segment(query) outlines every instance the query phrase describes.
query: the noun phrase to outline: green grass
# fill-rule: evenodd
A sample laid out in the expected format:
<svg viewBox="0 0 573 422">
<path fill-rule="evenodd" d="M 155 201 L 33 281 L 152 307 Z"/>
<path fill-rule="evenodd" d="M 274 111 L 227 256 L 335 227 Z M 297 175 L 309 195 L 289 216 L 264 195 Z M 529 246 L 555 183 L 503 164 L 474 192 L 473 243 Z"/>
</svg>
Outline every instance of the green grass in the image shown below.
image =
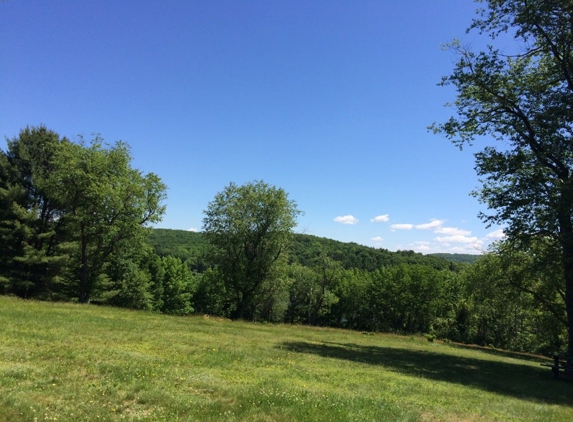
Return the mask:
<svg viewBox="0 0 573 422">
<path fill-rule="evenodd" d="M 349 331 L 247 323 L 200 317 L 172 317 L 112 308 L 35 302 L 0 297 L 0 421 L 99 421 L 103 420 L 196 421 L 489 421 L 573 421 L 573 381 L 553 380 L 550 369 L 539 367 L 539 359 L 502 352 L 428 342 L 425 338 L 387 335 L 367 335 Z"/>
</svg>

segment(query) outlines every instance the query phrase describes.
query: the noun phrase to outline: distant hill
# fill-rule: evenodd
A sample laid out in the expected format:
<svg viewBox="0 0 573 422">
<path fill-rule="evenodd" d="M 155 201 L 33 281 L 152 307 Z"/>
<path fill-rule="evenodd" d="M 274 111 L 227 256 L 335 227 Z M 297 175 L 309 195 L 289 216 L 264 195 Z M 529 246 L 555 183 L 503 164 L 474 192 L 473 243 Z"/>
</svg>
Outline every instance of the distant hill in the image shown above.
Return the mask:
<svg viewBox="0 0 573 422">
<path fill-rule="evenodd" d="M 402 264 L 418 264 L 430 266 L 438 270 L 447 269 L 455 269 L 450 262 L 441 258 L 425 255 L 411 251 L 402 251 L 392 252 L 386 249 L 369 247 L 352 242 L 347 243 L 311 235 L 301 234 L 295 234 L 291 255 L 291 261 L 299 263 L 303 265 L 309 265 L 317 250 L 322 250 L 330 257 L 342 263 L 343 267 L 347 269 L 354 268 L 372 271 L 384 266 L 394 266 Z"/>
<path fill-rule="evenodd" d="M 206 269 L 203 258 L 204 252 L 208 244 L 201 233 L 182 230 L 162 229 L 152 229 L 149 236 L 148 241 L 151 246 L 155 248 L 156 253 L 161 256 L 167 256 L 169 255 L 177 257 L 188 264 L 191 269 L 201 272 Z"/>
<path fill-rule="evenodd" d="M 341 262 L 342 266 L 347 269 L 354 268 L 372 271 L 384 266 L 393 266 L 403 264 L 417 264 L 426 265 L 439 270 L 445 269 L 456 270 L 456 262 L 466 262 L 464 261 L 454 261 L 440 256 L 430 255 L 425 255 L 411 251 L 402 251 L 392 252 L 385 249 L 368 247 L 354 243 L 347 243 L 306 234 L 295 234 L 289 257 L 290 261 L 307 266 L 311 265 L 314 258 L 322 251 L 335 260 Z M 152 229 L 149 238 L 149 242 L 160 256 L 169 255 L 179 257 L 193 269 L 203 271 L 206 267 L 202 257 L 208 245 L 201 233 L 180 230 L 162 229 Z"/>
<path fill-rule="evenodd" d="M 444 259 L 445 260 L 456 263 L 468 263 L 470 264 L 475 262 L 483 255 L 467 254 L 461 254 L 440 253 L 430 254 L 428 255 Z"/>
</svg>

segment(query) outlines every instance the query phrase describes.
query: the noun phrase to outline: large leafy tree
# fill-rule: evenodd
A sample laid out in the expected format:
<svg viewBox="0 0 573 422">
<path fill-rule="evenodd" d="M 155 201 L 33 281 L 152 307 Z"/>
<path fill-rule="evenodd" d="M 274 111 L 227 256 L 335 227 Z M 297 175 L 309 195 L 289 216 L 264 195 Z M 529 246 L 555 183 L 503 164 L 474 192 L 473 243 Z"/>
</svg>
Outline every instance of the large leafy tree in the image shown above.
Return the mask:
<svg viewBox="0 0 573 422">
<path fill-rule="evenodd" d="M 66 221 L 73 229 L 73 238 L 77 244 L 73 256 L 73 268 L 75 277 L 79 280 L 78 289 L 78 298 L 81 303 L 88 303 L 100 277 L 105 270 L 106 265 L 113 255 L 129 254 L 131 249 L 143 247 L 147 236 L 145 225 L 160 221 L 165 209 L 163 202 L 166 188 L 157 175 L 150 173 L 145 175 L 138 170 L 131 167 L 131 157 L 128 145 L 120 142 L 109 148 L 105 148 L 100 138 L 96 137 L 89 146 L 82 143 L 74 144 L 57 157 L 55 177 L 65 199 Z"/>
<path fill-rule="evenodd" d="M 329 312 L 331 308 L 339 299 L 334 292 L 338 284 L 342 277 L 343 271 L 341 264 L 321 252 L 315 259 L 313 267 L 304 267 L 294 263 L 290 268 L 290 275 L 294 281 L 291 290 L 290 307 L 291 317 L 294 321 L 296 317 L 304 318 L 309 325 L 318 325 L 320 318 Z"/>
<path fill-rule="evenodd" d="M 89 302 L 98 282 L 104 280 L 111 262 L 130 259 L 137 255 L 133 250 L 143 246 L 147 236 L 145 226 L 160 219 L 164 211 L 165 186 L 157 176 L 151 173 L 146 175 L 131 167 L 131 158 L 128 146 L 122 142 L 106 148 L 98 137 L 89 144 L 72 142 L 41 126 L 24 129 L 17 138 L 8 141 L 7 152 L 0 151 L 0 250 L 2 257 L 0 268 L 0 287 L 2 291 L 25 296 L 52 296 L 56 293 L 67 295 L 75 294 L 81 302 Z"/>
<path fill-rule="evenodd" d="M 498 37 L 514 36 L 518 47 L 515 52 L 502 51 L 492 46 L 481 52 L 473 52 L 456 43 L 450 45 L 460 56 L 452 74 L 443 79 L 442 85 L 453 85 L 457 90 L 457 99 L 453 104 L 458 114 L 434 128 L 461 146 L 482 137 L 500 142 L 489 145 L 476 154 L 476 169 L 484 186 L 476 194 L 491 210 L 481 215 L 486 222 L 504 225 L 509 240 L 526 248 L 535 238 L 542 238 L 544 242 L 550 242 L 559 255 L 560 275 L 563 281 L 568 334 L 568 352 L 573 354 L 573 86 L 573 2 L 569 0 L 488 0 L 469 28 L 491 36 L 494 43 Z"/>
<path fill-rule="evenodd" d="M 262 181 L 254 181 L 241 186 L 231 183 L 210 202 L 204 212 L 203 231 L 207 240 L 212 247 L 211 258 L 223 280 L 226 289 L 233 297 L 232 318 L 249 319 L 255 316 L 258 303 L 273 288 L 267 284 L 278 277 L 276 270 L 292 239 L 292 231 L 296 224 L 296 218 L 299 213 L 295 202 L 289 199 L 287 193 L 282 189 L 271 186 Z"/>
</svg>

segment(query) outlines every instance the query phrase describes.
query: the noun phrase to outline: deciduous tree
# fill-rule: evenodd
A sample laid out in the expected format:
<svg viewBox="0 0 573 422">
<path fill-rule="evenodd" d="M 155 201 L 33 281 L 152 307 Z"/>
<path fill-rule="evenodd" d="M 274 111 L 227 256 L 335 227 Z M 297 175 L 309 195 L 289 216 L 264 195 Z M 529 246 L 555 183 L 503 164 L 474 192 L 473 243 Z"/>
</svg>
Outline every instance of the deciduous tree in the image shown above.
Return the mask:
<svg viewBox="0 0 573 422">
<path fill-rule="evenodd" d="M 565 288 L 564 300 L 567 313 L 568 351 L 573 355 L 573 83 L 573 3 L 569 0 L 489 0 L 469 28 L 491 36 L 494 41 L 500 36 L 515 36 L 517 48 L 514 52 L 502 51 L 492 46 L 481 52 L 473 52 L 456 43 L 450 45 L 460 56 L 452 74 L 443 79 L 442 85 L 453 85 L 457 90 L 457 97 L 453 105 L 457 114 L 446 122 L 433 127 L 461 146 L 483 137 L 500 142 L 490 144 L 476 154 L 476 169 L 484 186 L 476 194 L 491 210 L 480 215 L 486 222 L 504 225 L 507 236 L 516 244 L 520 242 L 526 247 L 531 240 L 539 237 L 552 239 L 558 247 Z"/>
<path fill-rule="evenodd" d="M 271 282 L 277 274 L 274 274 L 280 259 L 284 257 L 292 237 L 292 231 L 296 224 L 296 218 L 299 213 L 295 202 L 289 199 L 287 193 L 282 189 L 269 185 L 262 181 L 254 181 L 241 186 L 231 183 L 210 202 L 204 212 L 203 231 L 207 240 L 212 247 L 211 258 L 223 278 L 226 289 L 233 296 L 234 306 L 230 317 L 250 319 L 256 315 L 257 301 L 269 290 L 265 284 Z"/>
<path fill-rule="evenodd" d="M 36 296 L 53 297 L 65 288 L 65 295 L 76 294 L 80 302 L 89 302 L 97 282 L 103 279 L 112 259 L 118 262 L 132 259 L 138 254 L 130 253 L 146 242 L 146 224 L 158 221 L 164 211 L 165 186 L 157 176 L 151 173 L 146 175 L 131 167 L 131 158 L 128 146 L 121 142 L 107 149 L 97 136 L 88 146 L 85 142 L 74 143 L 41 126 L 24 129 L 17 138 L 8 141 L 7 152 L 0 151 L 0 250 L 2 257 L 0 268 L 0 290 L 26 297 Z M 139 280 L 132 265 L 120 266 L 130 271 L 129 281 Z"/>
<path fill-rule="evenodd" d="M 79 281 L 78 294 L 80 303 L 88 303 L 98 279 L 104 270 L 109 257 L 123 253 L 131 248 L 141 247 L 146 240 L 145 226 L 160 220 L 165 209 L 163 202 L 166 188 L 157 175 L 150 173 L 145 175 L 138 170 L 131 167 L 131 157 L 128 145 L 120 142 L 109 148 L 105 148 L 100 138 L 96 137 L 88 146 L 84 143 L 74 144 L 58 156 L 55 175 L 65 199 L 66 223 L 73 228 L 74 240 L 78 243 L 73 254 L 75 275 Z"/>
</svg>

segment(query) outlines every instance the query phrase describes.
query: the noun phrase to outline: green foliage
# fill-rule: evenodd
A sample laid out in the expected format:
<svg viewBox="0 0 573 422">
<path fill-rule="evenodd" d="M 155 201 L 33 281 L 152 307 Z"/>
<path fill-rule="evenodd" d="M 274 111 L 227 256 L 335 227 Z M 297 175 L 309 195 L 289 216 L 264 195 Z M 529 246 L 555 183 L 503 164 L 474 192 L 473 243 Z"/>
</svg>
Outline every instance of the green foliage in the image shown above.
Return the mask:
<svg viewBox="0 0 573 422">
<path fill-rule="evenodd" d="M 317 325 L 320 318 L 328 314 L 332 306 L 339 301 L 334 291 L 341 277 L 340 264 L 326 257 L 322 257 L 312 268 L 302 266 L 298 264 L 289 265 L 289 277 L 293 280 L 290 292 L 290 304 L 288 309 L 287 320 L 292 323 L 305 323 L 311 325 Z"/>
<path fill-rule="evenodd" d="M 196 271 L 201 273 L 207 269 L 207 264 L 205 260 L 205 255 L 208 245 L 206 240 L 202 233 L 179 230 L 161 229 L 154 229 L 149 232 L 148 243 L 154 247 L 156 253 L 161 256 L 173 256 L 179 258 L 189 266 L 191 270 Z"/>
<path fill-rule="evenodd" d="M 0 251 L 5 258 L 0 266 L 0 281 L 2 291 L 24 297 L 39 297 L 57 299 L 68 299 L 74 296 L 81 302 L 89 302 L 95 293 L 98 301 L 106 302 L 119 293 L 115 300 L 124 305 L 149 310 L 148 276 L 129 260 L 137 259 L 138 251 L 144 248 L 147 224 L 159 221 L 165 209 L 161 203 L 164 198 L 165 186 L 155 174 L 144 175 L 131 167 L 131 158 L 128 146 L 122 142 L 106 149 L 98 136 L 88 146 L 83 142 L 73 143 L 42 126 L 23 130 L 18 137 L 8 141 L 8 151 L 0 153 L 0 172 L 3 176 L 0 185 Z"/>
<path fill-rule="evenodd" d="M 187 266 L 178 258 L 170 256 L 160 257 L 148 249 L 144 249 L 139 255 L 127 258 L 124 256 L 114 257 L 107 271 L 109 280 L 99 280 L 105 284 L 96 297 L 99 302 L 122 307 L 160 312 L 165 314 L 186 315 L 193 313 L 194 309 L 192 305 L 193 295 L 197 288 L 197 279 Z"/>
<path fill-rule="evenodd" d="M 475 262 L 479 259 L 481 255 L 470 254 L 444 253 L 434 253 L 429 255 L 434 257 L 441 258 L 448 261 L 459 264 L 470 264 Z"/>
<path fill-rule="evenodd" d="M 332 304 L 330 312 L 323 318 L 329 325 L 360 330 L 371 330 L 372 312 L 368 305 L 369 302 L 367 296 L 369 287 L 372 282 L 372 273 L 364 270 L 354 269 L 342 271 L 340 279 L 336 286 L 334 287 L 333 292 L 337 299 L 336 303 Z"/>
<path fill-rule="evenodd" d="M 325 238 L 302 234 L 295 234 L 289 257 L 291 261 L 306 266 L 312 266 L 314 261 L 321 253 L 336 261 L 340 262 L 344 269 L 363 269 L 369 271 L 374 271 L 384 266 L 394 266 L 402 264 L 421 264 L 430 266 L 436 269 L 457 268 L 442 258 L 430 255 L 424 255 L 410 251 L 402 251 L 392 252 L 385 249 L 368 247 L 351 242 L 347 243 Z"/>
<path fill-rule="evenodd" d="M 161 202 L 165 196 L 165 186 L 155 174 L 143 175 L 137 170 L 131 168 L 131 158 L 128 146 L 120 142 L 108 149 L 104 148 L 101 139 L 96 137 L 88 147 L 84 143 L 73 144 L 57 157 L 55 176 L 61 188 L 61 195 L 65 197 L 66 221 L 73 229 L 78 246 L 73 256 L 74 276 L 79 279 L 79 302 L 88 302 L 97 279 L 103 270 L 107 259 L 114 253 L 121 253 L 133 248 L 142 247 L 146 234 L 145 225 L 159 221 L 165 209 Z"/>
<path fill-rule="evenodd" d="M 392 252 L 385 249 L 373 248 L 353 243 L 346 243 L 326 238 L 317 237 L 311 235 L 294 233 L 288 254 L 289 262 L 311 267 L 319 255 L 323 254 L 340 263 L 344 269 L 356 269 L 373 271 L 383 266 L 393 266 L 403 264 L 420 264 L 429 266 L 439 270 L 448 269 L 455 271 L 461 270 L 455 262 L 452 266 L 451 261 L 457 258 L 432 255 L 425 255 L 411 251 L 404 251 Z M 179 258 L 190 266 L 192 270 L 202 272 L 209 266 L 206 257 L 208 244 L 203 233 L 199 233 L 180 230 L 160 229 L 152 229 L 147 241 L 155 248 L 156 253 L 162 256 L 172 255 Z M 472 255 L 460 255 L 460 259 L 467 261 L 474 261 L 479 257 Z"/>
<path fill-rule="evenodd" d="M 199 276 L 198 284 L 198 288 L 194 297 L 195 310 L 199 313 L 204 314 L 228 317 L 230 313 L 230 305 L 231 299 L 223 281 L 223 277 L 220 273 L 218 267 L 208 269 Z"/>
<path fill-rule="evenodd" d="M 63 204 L 58 185 L 53 182 L 52 175 L 55 170 L 54 160 L 62 150 L 70 145 L 67 139 L 60 139 L 58 135 L 42 126 L 38 128 L 25 128 L 18 137 L 8 141 L 8 150 L 0 152 L 0 250 L 2 257 L 0 268 L 0 275 L 4 291 L 24 297 L 50 297 L 58 292 L 69 256 L 66 240 L 68 233 L 62 221 L 64 213 Z"/>
<path fill-rule="evenodd" d="M 500 348 L 549 354 L 558 353 L 562 351 L 565 326 L 550 312 L 542 307 L 532 294 L 524 289 L 516 289 L 514 272 L 523 270 L 511 262 L 511 268 L 507 266 L 506 257 L 501 254 L 491 254 L 484 257 L 473 266 L 466 269 L 464 274 L 469 302 L 465 302 L 466 311 L 458 317 L 464 325 L 464 340 L 484 345 L 490 344 Z M 530 281 L 538 282 L 533 274 L 529 274 Z"/>
<path fill-rule="evenodd" d="M 151 290 L 151 277 L 149 272 L 145 271 L 135 260 L 122 257 L 118 257 L 113 263 L 108 271 L 111 279 L 104 280 L 100 280 L 99 293 L 97 296 L 101 302 L 121 307 L 144 310 L 153 310 L 154 307 L 153 294 Z M 106 286 L 101 286 L 102 281 L 105 282 Z"/>
<path fill-rule="evenodd" d="M 193 275 L 189 269 L 179 258 L 169 256 L 160 258 L 164 269 L 162 305 L 159 309 L 162 313 L 170 314 L 185 315 L 193 312 L 192 301 L 193 294 L 197 288 L 197 283 Z"/>
<path fill-rule="evenodd" d="M 451 85 L 456 88 L 455 115 L 443 124 L 434 126 L 435 130 L 443 133 L 461 147 L 482 137 L 488 137 L 501 142 L 499 147 L 489 145 L 476 154 L 476 169 L 483 185 L 475 194 L 491 211 L 480 215 L 485 222 L 505 226 L 505 231 L 511 241 L 527 250 L 529 243 L 542 239 L 551 239 L 555 246 L 565 286 L 563 300 L 566 308 L 569 343 L 568 351 L 573 354 L 573 219 L 573 168 L 572 139 L 573 117 L 571 106 L 573 98 L 573 5 L 569 0 L 489 0 L 480 17 L 473 22 L 470 28 L 489 35 L 494 39 L 503 34 L 514 35 L 517 47 L 514 55 L 491 46 L 485 51 L 475 53 L 454 42 L 450 46 L 460 57 L 451 75 L 443 78 L 442 85 Z"/>
<path fill-rule="evenodd" d="M 211 246 L 211 262 L 217 266 L 227 290 L 233 297 L 234 305 L 231 316 L 235 318 L 254 319 L 258 307 L 270 291 L 274 289 L 273 282 L 279 276 L 275 272 L 284 256 L 292 237 L 292 230 L 296 224 L 296 217 L 299 213 L 294 201 L 288 199 L 287 193 L 283 190 L 269 185 L 261 181 L 255 181 L 241 186 L 231 183 L 210 202 L 204 212 L 203 231 L 206 239 Z"/>
<path fill-rule="evenodd" d="M 294 235 L 296 246 L 291 249 L 290 264 L 282 265 L 259 299 L 252 319 L 349 328 L 359 330 L 431 334 L 436 338 L 524 351 L 532 351 L 550 355 L 563 347 L 563 325 L 560 321 L 565 319 L 565 310 L 555 285 L 560 279 L 554 251 L 547 242 L 533 245 L 530 251 L 512 248 L 505 243 L 473 264 L 452 267 L 438 256 L 426 261 L 423 255 L 406 252 L 395 253 L 363 247 L 364 251 L 374 257 L 382 256 L 386 264 L 373 271 L 361 268 L 343 268 L 351 262 L 343 258 L 359 248 L 357 244 L 348 244 L 306 235 Z M 218 266 L 196 276 L 198 285 L 192 299 L 196 312 L 227 317 L 236 309 L 232 294 L 226 287 Z M 206 245 L 201 233 L 155 229 L 159 234 L 149 239 L 161 239 L 163 250 L 177 250 L 199 251 Z M 418 263 L 409 265 L 405 258 Z"/>
<path fill-rule="evenodd" d="M 424 266 L 403 266 L 384 269 L 376 272 L 373 276 L 372 282 L 367 291 L 368 308 L 372 311 L 370 329 L 381 331 L 391 331 L 408 333 L 425 332 L 429 331 L 438 315 L 443 298 L 444 285 L 448 280 L 446 274 Z"/>
</svg>

